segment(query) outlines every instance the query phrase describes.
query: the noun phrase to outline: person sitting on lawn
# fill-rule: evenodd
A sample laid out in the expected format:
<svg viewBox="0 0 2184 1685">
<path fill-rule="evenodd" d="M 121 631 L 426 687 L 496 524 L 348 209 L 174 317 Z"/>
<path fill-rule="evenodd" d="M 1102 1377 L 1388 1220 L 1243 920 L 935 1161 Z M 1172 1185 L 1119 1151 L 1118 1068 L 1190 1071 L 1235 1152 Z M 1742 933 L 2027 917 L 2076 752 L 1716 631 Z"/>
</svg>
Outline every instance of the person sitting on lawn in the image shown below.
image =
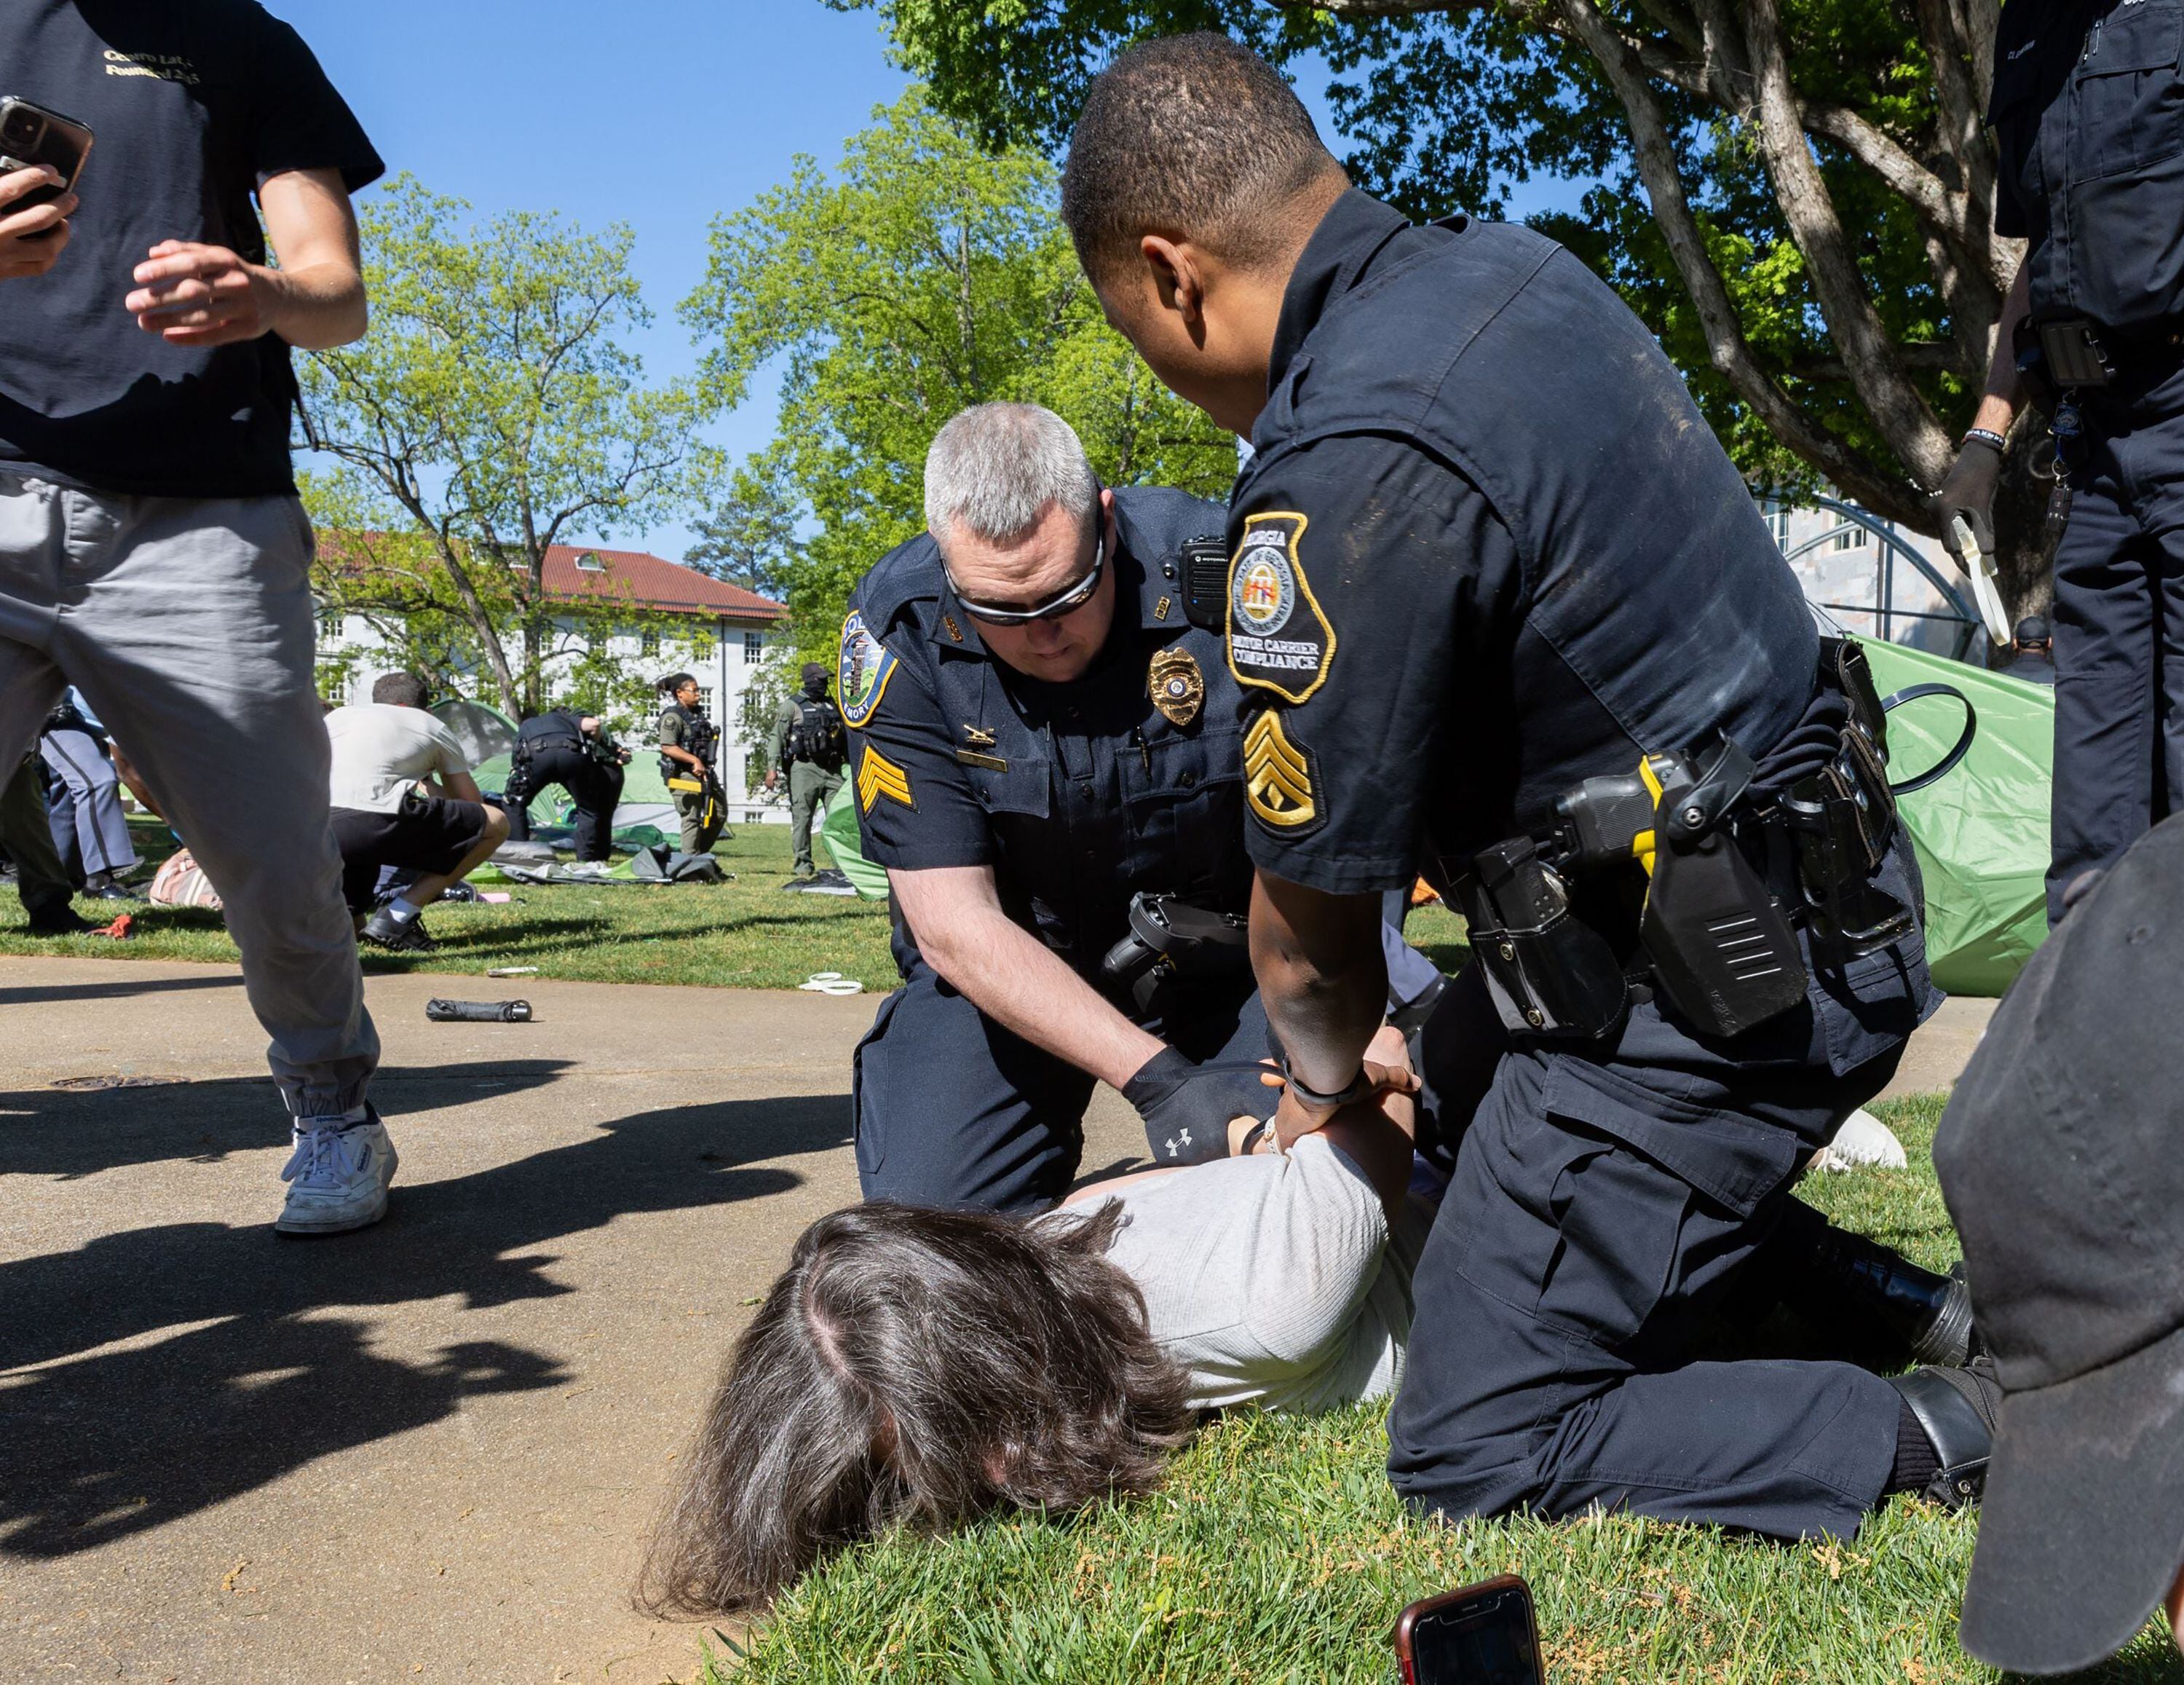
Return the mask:
<svg viewBox="0 0 2184 1685">
<path fill-rule="evenodd" d="M 462 750 L 448 727 L 426 710 L 427 688 L 415 673 L 383 675 L 374 685 L 372 703 L 335 709 L 325 720 L 332 747 L 332 829 L 342 855 L 343 892 L 361 940 L 398 951 L 428 951 L 437 946 L 422 926 L 420 912 L 485 861 L 508 837 L 508 821 L 500 809 L 484 802 Z M 372 911 L 380 869 L 390 865 L 423 873 L 385 907 Z"/>
<path fill-rule="evenodd" d="M 1431 1213 L 1410 1190 L 1416 1106 L 1401 1034 L 1389 1029 L 1373 1045 L 1393 1085 L 1344 1110 L 1284 1155 L 1273 1152 L 1257 1119 L 1235 1119 L 1235 1156 L 1094 1183 L 1034 1218 L 872 1202 L 824 1217 L 807 1230 L 735 1351 L 705 1414 L 682 1488 L 653 1541 L 639 1595 L 655 1613 L 714 1614 L 763 1606 L 833 1549 L 900 1523 L 940 1529 L 1000 1504 L 1062 1513 L 1110 1494 L 1149 1492 L 1203 1410 L 1249 1405 L 1313 1412 L 1390 1394 L 1401 1377 L 1410 1320 L 1409 1275 Z"/>
</svg>

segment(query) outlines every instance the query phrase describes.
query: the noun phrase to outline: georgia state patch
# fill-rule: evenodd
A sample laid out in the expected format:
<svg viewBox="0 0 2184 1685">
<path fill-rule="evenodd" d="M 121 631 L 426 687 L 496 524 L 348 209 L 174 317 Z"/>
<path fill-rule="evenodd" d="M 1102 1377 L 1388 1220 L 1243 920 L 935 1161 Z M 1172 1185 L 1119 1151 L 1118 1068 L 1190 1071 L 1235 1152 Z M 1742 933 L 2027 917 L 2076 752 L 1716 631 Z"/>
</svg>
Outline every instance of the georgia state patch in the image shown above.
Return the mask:
<svg viewBox="0 0 2184 1685">
<path fill-rule="evenodd" d="M 1304 702 L 1324 683 L 1337 647 L 1336 635 L 1310 588 L 1299 555 L 1300 544 L 1309 519 L 1300 512 L 1269 511 L 1245 516 L 1242 537 L 1231 563 L 1226 644 L 1231 672 L 1240 685 L 1269 691 L 1294 705 Z"/>
<path fill-rule="evenodd" d="M 850 611 L 843 625 L 838 655 L 837 694 L 846 723 L 851 728 L 862 728 L 875 713 L 897 663 L 896 657 L 875 638 L 865 624 L 860 611 Z"/>
</svg>

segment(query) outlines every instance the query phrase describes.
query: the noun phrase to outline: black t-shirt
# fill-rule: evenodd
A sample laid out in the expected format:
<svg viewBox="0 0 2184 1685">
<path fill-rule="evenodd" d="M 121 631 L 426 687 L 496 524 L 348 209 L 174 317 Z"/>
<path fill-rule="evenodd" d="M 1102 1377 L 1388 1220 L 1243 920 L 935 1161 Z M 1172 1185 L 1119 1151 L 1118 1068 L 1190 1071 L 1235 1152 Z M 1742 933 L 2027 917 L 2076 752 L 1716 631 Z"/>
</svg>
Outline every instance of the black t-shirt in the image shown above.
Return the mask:
<svg viewBox="0 0 2184 1685">
<path fill-rule="evenodd" d="M 159 242 L 172 239 L 222 245 L 257 263 L 267 255 L 252 195 L 267 176 L 302 169 L 337 169 L 352 192 L 382 174 L 383 163 L 298 35 L 251 0 L 8 0 L 0 8 L 0 90 L 86 123 L 95 132 L 69 247 L 47 276 L 0 281 L 0 459 L 65 483 L 112 492 L 204 498 L 279 494 L 293 489 L 288 436 L 295 387 L 287 345 L 274 336 L 217 349 L 174 346 L 140 328 L 124 306 L 135 267 Z"/>
</svg>

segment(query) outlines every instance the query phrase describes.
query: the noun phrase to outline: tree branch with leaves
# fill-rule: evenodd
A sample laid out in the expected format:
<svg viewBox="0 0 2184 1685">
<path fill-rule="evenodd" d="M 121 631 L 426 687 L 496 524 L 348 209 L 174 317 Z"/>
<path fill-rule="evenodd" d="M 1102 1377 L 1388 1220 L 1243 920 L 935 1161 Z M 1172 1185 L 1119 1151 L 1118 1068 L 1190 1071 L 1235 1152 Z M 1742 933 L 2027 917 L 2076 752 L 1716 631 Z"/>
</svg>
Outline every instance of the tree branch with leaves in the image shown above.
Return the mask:
<svg viewBox="0 0 2184 1685">
<path fill-rule="evenodd" d="M 1059 155 L 1094 73 L 1132 41 L 1194 29 L 1223 30 L 1281 64 L 1315 53 L 1335 72 L 1327 93 L 1354 178 L 1414 216 L 1502 214 L 1515 184 L 1545 176 L 1583 187 L 1582 210 L 1531 219 L 1602 272 L 1655 330 L 1755 489 L 1798 492 L 1825 480 L 1876 513 L 1930 536 L 1940 531 L 1931 498 L 1977 399 L 2021 245 L 1992 233 L 1997 163 L 1982 120 L 1991 76 L 1995 0 L 825 0 L 838 9 L 878 9 L 905 63 L 930 82 L 935 103 L 994 147 L 1032 144 Z M 2014 434 L 1997 530 L 2004 593 L 2021 608 L 2043 595 L 2046 548 L 2033 421 Z"/>
</svg>

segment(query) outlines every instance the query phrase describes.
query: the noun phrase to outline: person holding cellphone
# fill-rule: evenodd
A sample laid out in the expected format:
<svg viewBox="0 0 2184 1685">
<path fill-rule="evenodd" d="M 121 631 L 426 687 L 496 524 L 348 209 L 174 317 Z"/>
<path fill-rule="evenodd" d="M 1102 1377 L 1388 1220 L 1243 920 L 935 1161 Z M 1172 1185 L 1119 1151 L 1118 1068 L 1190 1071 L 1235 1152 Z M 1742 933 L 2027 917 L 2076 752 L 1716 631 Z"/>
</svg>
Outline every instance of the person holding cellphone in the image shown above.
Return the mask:
<svg viewBox="0 0 2184 1685">
<path fill-rule="evenodd" d="M 18 0 L 0 11 L 0 54 L 14 96 L 87 126 L 98 145 L 73 193 L 9 212 L 60 183 L 45 167 L 0 178 L 0 765 L 13 766 L 70 683 L 131 747 L 157 801 L 220 890 L 294 1135 L 281 1230 L 328 1234 L 365 1225 L 384 1214 L 395 1154 L 365 1091 L 378 1057 L 328 823 L 328 740 L 315 690 L 311 531 L 291 472 L 292 348 L 328 349 L 360 338 L 368 314 L 350 195 L 382 174 L 382 161 L 301 38 L 251 0 Z"/>
</svg>

